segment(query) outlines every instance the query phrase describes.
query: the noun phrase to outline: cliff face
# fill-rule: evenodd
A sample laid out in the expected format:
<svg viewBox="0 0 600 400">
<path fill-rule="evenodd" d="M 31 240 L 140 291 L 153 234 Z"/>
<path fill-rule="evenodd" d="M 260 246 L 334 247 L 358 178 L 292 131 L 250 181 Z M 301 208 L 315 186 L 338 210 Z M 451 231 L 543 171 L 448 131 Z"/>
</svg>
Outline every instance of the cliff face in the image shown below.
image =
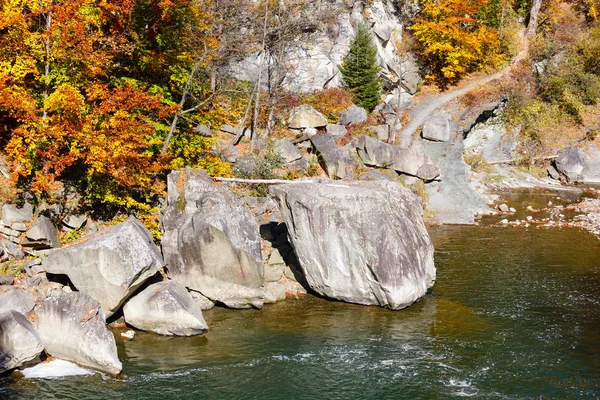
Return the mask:
<svg viewBox="0 0 600 400">
<path fill-rule="evenodd" d="M 282 86 L 286 89 L 297 92 L 308 92 L 325 88 L 337 87 L 341 85 L 341 78 L 338 67 L 348 50 L 358 24 L 364 22 L 371 30 L 377 47 L 383 75 L 389 87 L 399 83 L 408 93 L 414 93 L 421 80 L 416 60 L 411 53 L 402 54 L 399 47 L 402 42 L 404 28 L 402 21 L 406 11 L 400 12 L 395 1 L 385 0 L 375 0 L 366 5 L 361 1 L 351 1 L 335 0 L 327 3 L 326 7 L 336 7 L 337 17 L 334 22 L 320 26 L 316 31 L 295 40 L 288 45 L 283 56 L 283 67 Z M 261 58 L 258 53 L 230 66 L 228 73 L 237 79 L 256 82 Z M 264 89 L 268 87 L 275 61 L 269 57 L 263 64 Z M 325 7 L 321 2 L 313 11 L 317 14 L 306 18 L 318 18 L 319 7 Z"/>
</svg>

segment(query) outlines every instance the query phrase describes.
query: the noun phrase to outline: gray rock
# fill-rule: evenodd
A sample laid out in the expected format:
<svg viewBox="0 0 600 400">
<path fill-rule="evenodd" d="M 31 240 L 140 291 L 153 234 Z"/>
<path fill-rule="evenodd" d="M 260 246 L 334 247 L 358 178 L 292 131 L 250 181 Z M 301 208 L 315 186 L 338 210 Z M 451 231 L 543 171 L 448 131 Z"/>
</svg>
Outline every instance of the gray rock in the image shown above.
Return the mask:
<svg viewBox="0 0 600 400">
<path fill-rule="evenodd" d="M 14 282 L 14 277 L 10 276 L 2 275 L 0 275 L 0 286 L 9 286 L 13 284 Z M 2 307 L 0 304 L 0 308 Z"/>
<path fill-rule="evenodd" d="M 73 362 L 115 375 L 121 373 L 122 365 L 118 358 L 115 340 L 113 335 L 106 327 L 104 313 L 100 303 L 83 293 L 75 292 L 70 294 L 64 293 L 56 294 L 44 300 L 38 308 L 38 314 L 35 326 L 46 352 L 54 357 Z"/>
<path fill-rule="evenodd" d="M 38 336 L 32 324 L 21 314 L 15 311 L 9 311 L 7 312 L 0 312 L 0 374 L 22 366 L 28 362 L 36 358 L 43 350 Z"/>
<path fill-rule="evenodd" d="M 0 237 L 0 255 L 6 255 L 16 260 L 20 260 L 24 258 L 24 253 L 22 249 L 15 244 L 8 240 Z"/>
<path fill-rule="evenodd" d="M 555 180 L 559 180 L 560 179 L 560 175 L 559 173 L 554 166 L 550 165 L 547 169 L 548 174 L 550 177 L 551 178 Z"/>
<path fill-rule="evenodd" d="M 400 78 L 401 85 L 409 94 L 414 95 L 419 88 L 422 82 L 422 78 L 420 68 L 416 56 L 411 53 L 407 53 L 402 58 L 398 66 L 398 69 L 395 71 Z"/>
<path fill-rule="evenodd" d="M 426 121 L 422 129 L 422 138 L 433 141 L 446 142 L 450 140 L 450 125 L 449 116 L 446 114 L 434 114 Z"/>
<path fill-rule="evenodd" d="M 279 249 L 275 248 L 272 252 L 269 258 L 269 265 L 285 264 L 285 262 Z"/>
<path fill-rule="evenodd" d="M 240 173 L 250 176 L 255 172 L 258 167 L 258 163 L 257 158 L 250 154 L 246 154 L 248 155 L 243 156 L 237 160 L 235 166 L 235 170 Z"/>
<path fill-rule="evenodd" d="M 220 129 L 221 132 L 227 133 L 233 135 L 237 135 L 239 132 L 239 128 L 232 127 L 231 125 L 225 124 Z"/>
<path fill-rule="evenodd" d="M 423 153 L 417 152 L 411 149 L 394 146 L 390 144 L 384 143 L 368 136 L 362 136 L 358 142 L 357 151 L 360 158 L 366 165 L 392 169 L 398 172 L 419 177 L 419 168 L 425 164 L 430 164 L 429 160 Z"/>
<path fill-rule="evenodd" d="M 367 120 L 367 113 L 365 109 L 361 107 L 355 106 L 357 105 L 353 105 L 345 110 L 341 112 L 339 118 L 340 124 L 346 126 L 354 123 L 358 123 L 363 122 Z"/>
<path fill-rule="evenodd" d="M 238 157 L 239 153 L 239 152 L 235 146 L 231 145 L 221 151 L 220 156 L 224 161 L 231 163 L 235 163 Z"/>
<path fill-rule="evenodd" d="M 510 211 L 509 207 L 505 204 L 503 203 L 498 206 L 498 209 L 502 212 L 506 213 Z"/>
<path fill-rule="evenodd" d="M 11 311 L 16 311 L 25 315 L 29 313 L 35 306 L 35 297 L 29 292 L 15 286 L 7 288 L 7 290 L 0 294 L 0 313 Z"/>
<path fill-rule="evenodd" d="M 48 272 L 56 274 L 66 274 L 74 285 L 79 291 L 87 294 L 101 303 L 107 317 L 115 313 L 130 295 L 151 276 L 157 273 L 164 265 L 160 251 L 153 242 L 152 236 L 142 223 L 130 217 L 127 221 L 97 233 L 68 247 L 53 251 L 43 262 L 44 269 Z"/>
<path fill-rule="evenodd" d="M 318 134 L 318 130 L 315 128 L 304 128 L 302 131 L 306 137 L 310 137 L 309 138 Z"/>
<path fill-rule="evenodd" d="M 205 125 L 201 124 L 195 127 L 194 130 L 194 131 L 201 136 L 206 137 L 212 137 L 212 133 L 209 127 Z"/>
<path fill-rule="evenodd" d="M 387 173 L 376 170 L 372 170 L 360 176 L 360 180 L 371 181 L 377 181 L 381 180 L 388 181 L 395 181 L 394 177 Z"/>
<path fill-rule="evenodd" d="M 265 265 L 265 281 L 268 282 L 275 282 L 279 281 L 284 274 L 285 265 L 283 264 L 278 264 L 274 265 L 272 264 L 269 264 Z"/>
<path fill-rule="evenodd" d="M 278 199 L 288 230 L 288 234 L 311 290 L 330 298 L 359 304 L 376 305 L 396 309 L 407 307 L 425 294 L 435 281 L 435 269 L 433 261 L 433 247 L 422 218 L 423 211 L 418 197 L 397 183 L 383 181 L 371 182 L 337 182 L 324 180 L 318 183 L 299 183 L 273 186 L 270 193 Z"/>
<path fill-rule="evenodd" d="M 27 232 L 24 240 L 23 245 L 28 247 L 32 247 L 36 249 L 43 249 L 56 248 L 60 247 L 60 241 L 58 231 L 51 220 L 47 217 L 43 216 L 39 216 L 33 223 Z"/>
<path fill-rule="evenodd" d="M 259 230 L 254 219 L 247 209 L 238 202 L 227 188 L 216 184 L 202 171 L 189 169 L 184 171 L 173 171 L 168 177 L 168 207 L 162 220 L 162 224 L 164 232 L 162 246 L 170 277 L 182 283 L 191 290 L 198 291 L 213 301 L 219 301 L 233 308 L 262 307 L 264 294 L 263 287 L 264 281 Z"/>
<path fill-rule="evenodd" d="M 326 127 L 326 133 L 327 133 L 334 137 L 334 139 L 338 139 L 346 135 L 347 134 L 347 130 L 345 126 L 336 124 L 328 124 Z"/>
<path fill-rule="evenodd" d="M 377 136 L 378 140 L 386 142 L 389 141 L 390 137 L 390 126 L 388 125 L 379 125 L 377 126 L 371 126 L 369 129 L 374 132 Z"/>
<path fill-rule="evenodd" d="M 325 127 L 328 123 L 325 117 L 311 106 L 307 105 L 302 105 L 291 110 L 288 122 L 288 127 L 292 129 L 317 128 Z"/>
<path fill-rule="evenodd" d="M 289 139 L 285 138 L 275 141 L 273 146 L 274 150 L 282 159 L 284 163 L 289 163 L 297 160 L 302 158 L 302 154 L 294 145 Z"/>
<path fill-rule="evenodd" d="M 212 309 L 215 305 L 215 302 L 202 295 L 201 293 L 195 291 L 191 291 L 189 292 L 197 306 L 203 311 Z"/>
<path fill-rule="evenodd" d="M 515 133 L 508 132 L 500 117 L 495 117 L 482 124 L 477 124 L 469 129 L 467 138 L 464 141 L 464 146 L 466 151 L 471 154 L 477 154 L 485 161 L 489 163 L 498 161 L 507 160 L 515 158 L 515 152 L 518 144 L 517 137 Z"/>
<path fill-rule="evenodd" d="M 331 178 L 338 178 L 343 179 L 346 177 L 348 161 L 344 153 L 336 143 L 333 137 L 329 134 L 323 134 L 311 137 L 311 141 L 320 160 L 324 169 Z"/>
<path fill-rule="evenodd" d="M 432 164 L 424 164 L 419 167 L 417 171 L 416 176 L 426 181 L 432 181 L 440 177 L 441 173 L 440 168 Z"/>
<path fill-rule="evenodd" d="M 6 204 L 2 206 L 2 220 L 5 225 L 9 226 L 17 222 L 22 222 L 26 223 L 30 221 L 33 217 L 33 207 L 30 203 L 25 203 L 22 208 L 18 208 L 17 205 L 11 204 Z"/>
<path fill-rule="evenodd" d="M 11 225 L 11 229 L 20 232 L 24 232 L 27 230 L 27 226 L 25 223 L 21 222 L 16 222 Z"/>
<path fill-rule="evenodd" d="M 555 162 L 556 167 L 560 174 L 565 177 L 568 182 L 579 182 L 583 180 L 583 172 L 588 166 L 586 162 L 585 155 L 581 149 L 573 147 L 567 147 L 558 152 Z"/>
<path fill-rule="evenodd" d="M 128 300 L 123 309 L 125 321 L 130 325 L 138 329 L 164 335 L 187 336 L 199 335 L 205 333 L 208 329 L 200 308 L 196 303 L 183 284 L 173 281 L 165 281 L 152 284 Z"/>
<path fill-rule="evenodd" d="M 77 230 L 82 228 L 87 221 L 87 216 L 84 214 L 73 214 L 71 213 L 65 217 L 62 222 L 63 224 L 69 228 Z"/>
<path fill-rule="evenodd" d="M 264 300 L 265 304 L 272 304 L 286 299 L 286 290 L 284 286 L 277 282 L 267 282 L 265 285 L 265 295 Z"/>
<path fill-rule="evenodd" d="M 596 143 L 592 143 L 588 148 L 584 150 L 586 161 L 587 166 L 582 173 L 584 183 L 593 183 L 595 184 L 600 183 L 600 149 L 598 148 Z"/>
</svg>

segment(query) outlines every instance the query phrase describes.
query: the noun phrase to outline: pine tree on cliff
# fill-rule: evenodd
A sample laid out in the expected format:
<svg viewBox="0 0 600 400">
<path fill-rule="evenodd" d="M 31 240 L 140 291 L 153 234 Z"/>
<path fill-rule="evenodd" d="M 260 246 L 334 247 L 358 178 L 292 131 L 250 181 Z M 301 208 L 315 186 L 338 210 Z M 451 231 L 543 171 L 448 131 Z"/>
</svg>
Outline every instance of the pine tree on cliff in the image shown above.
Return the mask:
<svg viewBox="0 0 600 400">
<path fill-rule="evenodd" d="M 377 48 L 373 42 L 373 39 L 368 29 L 364 24 L 360 24 L 355 37 L 350 46 L 349 52 L 344 58 L 339 68 L 342 74 L 344 84 L 351 90 L 354 95 L 354 100 L 356 104 L 370 111 L 378 104 L 381 94 L 381 83 L 379 77 L 381 70 L 377 57 Z"/>
</svg>

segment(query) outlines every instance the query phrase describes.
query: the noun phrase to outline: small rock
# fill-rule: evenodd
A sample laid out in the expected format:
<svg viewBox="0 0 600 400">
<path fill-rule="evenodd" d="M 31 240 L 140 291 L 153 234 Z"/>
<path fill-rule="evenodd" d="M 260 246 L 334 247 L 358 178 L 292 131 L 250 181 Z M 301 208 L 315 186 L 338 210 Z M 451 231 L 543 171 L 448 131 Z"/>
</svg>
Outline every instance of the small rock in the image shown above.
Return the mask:
<svg viewBox="0 0 600 400">
<path fill-rule="evenodd" d="M 278 265 L 271 265 L 267 264 L 266 266 L 265 264 L 265 281 L 268 282 L 275 282 L 279 281 L 284 274 L 285 265 L 282 264 Z"/>
<path fill-rule="evenodd" d="M 286 291 L 283 286 L 276 282 L 267 282 L 265 285 L 265 300 L 264 300 L 266 304 L 271 304 L 276 302 L 281 301 L 286 299 Z"/>
<path fill-rule="evenodd" d="M 450 123 L 448 115 L 444 114 L 435 114 L 428 118 L 424 125 L 422 130 L 422 134 L 423 138 L 429 140 L 433 141 L 446 142 L 450 140 Z"/>
<path fill-rule="evenodd" d="M 508 219 L 504 219 L 500 221 L 501 224 L 505 224 L 505 225 L 509 223 Z"/>
<path fill-rule="evenodd" d="M 532 218 L 534 217 L 530 216 L 525 217 L 527 218 L 527 221 L 531 221 L 534 219 Z"/>
<path fill-rule="evenodd" d="M 216 303 L 203 295 L 200 293 L 196 291 L 190 290 L 189 292 L 197 306 L 203 311 L 213 309 Z"/>
<path fill-rule="evenodd" d="M 547 205 L 549 206 L 549 207 L 553 205 L 552 201 L 549 201 Z"/>
<path fill-rule="evenodd" d="M 328 123 L 324 116 L 312 107 L 309 105 L 302 105 L 291 110 L 290 115 L 288 122 L 288 127 L 292 129 L 317 128 L 321 127 L 325 127 Z"/>
<path fill-rule="evenodd" d="M 122 338 L 123 337 L 131 340 L 134 339 L 135 335 L 135 331 L 131 330 L 127 330 L 129 331 L 123 332 L 121 334 Z"/>
<path fill-rule="evenodd" d="M 339 118 L 340 124 L 346 126 L 354 123 L 358 123 L 363 122 L 367 120 L 367 113 L 365 109 L 361 107 L 355 106 L 357 105 L 353 105 L 341 113 Z"/>
<path fill-rule="evenodd" d="M 83 226 L 87 221 L 87 216 L 84 214 L 70 214 L 65 218 L 63 219 L 62 223 L 69 228 L 77 230 L 82 228 Z"/>
<path fill-rule="evenodd" d="M 235 163 L 237 159 L 239 153 L 236 147 L 232 145 L 230 145 L 221 151 L 220 156 L 224 161 L 231 163 Z"/>
<path fill-rule="evenodd" d="M 2 206 L 2 220 L 7 226 L 11 226 L 14 222 L 22 222 L 26 223 L 30 221 L 33 217 L 33 206 L 26 202 L 22 208 L 18 208 L 17 205 L 11 204 L 6 204 Z"/>
<path fill-rule="evenodd" d="M 305 128 L 304 127 L 303 132 L 307 137 L 312 137 L 318 134 L 318 130 L 315 128 Z"/>
<path fill-rule="evenodd" d="M 502 212 L 509 212 L 509 208 L 506 204 L 502 204 L 498 206 L 498 209 Z"/>
<path fill-rule="evenodd" d="M 284 163 L 289 163 L 302 158 L 302 154 L 294 145 L 289 139 L 283 138 L 275 142 L 273 147 L 276 153 L 280 156 Z"/>
<path fill-rule="evenodd" d="M 509 207 L 509 211 L 512 213 L 515 213 L 516 211 L 516 209 L 512 207 L 510 209 Z"/>
<path fill-rule="evenodd" d="M 11 225 L 11 229 L 15 231 L 24 232 L 27 230 L 27 226 L 25 223 L 21 222 L 16 222 Z"/>
<path fill-rule="evenodd" d="M 346 135 L 347 134 L 347 130 L 345 126 L 336 124 L 328 124 L 326 127 L 326 132 L 331 135 L 336 139 L 340 138 Z"/>
<path fill-rule="evenodd" d="M 24 246 L 32 247 L 36 249 L 41 249 L 56 248 L 60 247 L 60 242 L 57 229 L 49 218 L 44 216 L 39 216 L 34 222 L 26 234 L 26 238 L 23 242 Z"/>
</svg>

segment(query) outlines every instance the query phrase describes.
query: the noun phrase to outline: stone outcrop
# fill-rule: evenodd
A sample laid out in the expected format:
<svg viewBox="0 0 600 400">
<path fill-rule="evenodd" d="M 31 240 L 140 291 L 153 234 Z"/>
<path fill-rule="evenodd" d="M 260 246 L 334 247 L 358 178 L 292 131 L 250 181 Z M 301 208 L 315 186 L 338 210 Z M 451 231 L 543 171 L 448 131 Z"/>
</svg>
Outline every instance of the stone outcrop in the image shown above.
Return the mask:
<svg viewBox="0 0 600 400">
<path fill-rule="evenodd" d="M 173 281 L 165 281 L 152 284 L 133 297 L 124 305 L 123 310 L 125 321 L 130 325 L 138 329 L 163 335 L 190 336 L 206 333 L 208 327 L 203 317 L 201 310 L 183 284 Z"/>
<path fill-rule="evenodd" d="M 142 223 L 131 217 L 126 221 L 110 228 L 99 232 L 74 244 L 52 252 L 43 262 L 43 266 L 46 271 L 55 274 L 63 274 L 67 275 L 75 287 L 80 291 L 87 294 L 101 303 L 107 318 L 116 312 L 128 297 L 151 276 L 157 273 L 164 265 L 160 251 L 154 243 L 152 236 Z"/>
<path fill-rule="evenodd" d="M 336 143 L 333 137 L 329 134 L 323 134 L 321 135 L 315 135 L 310 139 L 322 165 L 329 177 L 344 179 L 347 174 L 347 168 L 349 165 L 349 161 L 347 156 L 341 148 Z"/>
<path fill-rule="evenodd" d="M 0 374 L 7 371 L 17 368 L 36 358 L 43 350 L 38 336 L 33 326 L 21 313 L 14 311 L 8 311 L 6 312 L 0 312 Z"/>
<path fill-rule="evenodd" d="M 35 297 L 27 291 L 17 287 L 11 286 L 0 292 L 0 313 L 11 311 L 16 311 L 25 315 L 35 308 Z"/>
<path fill-rule="evenodd" d="M 262 307 L 264 294 L 264 280 L 259 232 L 257 224 L 246 208 L 237 201 L 228 189 L 215 183 L 202 171 L 189 169 L 182 171 L 173 171 L 168 177 L 168 206 L 162 220 L 163 233 L 162 246 L 169 275 L 172 279 L 180 282 L 190 289 L 198 292 L 213 301 L 219 301 L 232 308 Z"/>
<path fill-rule="evenodd" d="M 422 210 L 419 198 L 400 184 L 384 181 L 337 182 L 325 180 L 317 183 L 302 182 L 271 187 L 271 192 L 279 201 L 281 211 L 288 228 L 288 234 L 311 290 L 329 298 L 360 304 L 375 305 L 396 309 L 407 307 L 425 294 L 435 281 L 435 269 L 433 259 L 433 247 L 422 218 Z"/>
<path fill-rule="evenodd" d="M 588 167 L 586 162 L 585 155 L 581 149 L 574 147 L 567 147 L 558 152 L 555 162 L 556 167 L 560 174 L 569 182 L 579 182 L 583 180 L 583 172 Z"/>
<path fill-rule="evenodd" d="M 80 292 L 56 294 L 43 301 L 36 311 L 38 315 L 35 324 L 41 342 L 46 352 L 54 357 L 77 363 L 85 366 L 116 375 L 121 371 L 122 365 L 118 358 L 115 340 L 113 334 L 106 328 L 104 313 L 99 302 Z"/>
<path fill-rule="evenodd" d="M 328 123 L 325 117 L 320 113 L 312 107 L 308 105 L 302 105 L 291 110 L 288 122 L 288 127 L 292 129 L 317 128 L 325 127 Z"/>
</svg>

